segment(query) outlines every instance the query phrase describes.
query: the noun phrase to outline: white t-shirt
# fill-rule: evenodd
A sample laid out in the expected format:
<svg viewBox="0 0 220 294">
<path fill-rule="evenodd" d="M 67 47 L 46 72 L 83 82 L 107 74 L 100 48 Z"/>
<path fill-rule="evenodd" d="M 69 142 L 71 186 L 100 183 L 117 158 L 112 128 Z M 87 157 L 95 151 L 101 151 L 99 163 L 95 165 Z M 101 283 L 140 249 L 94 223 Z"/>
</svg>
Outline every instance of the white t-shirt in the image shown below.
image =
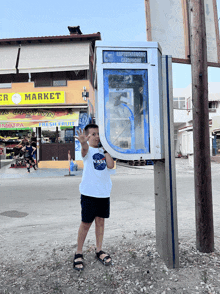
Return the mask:
<svg viewBox="0 0 220 294">
<path fill-rule="evenodd" d="M 111 187 L 112 189 L 112 183 L 110 177 L 110 173 L 107 167 L 105 156 L 102 148 L 94 148 L 89 145 L 89 149 L 86 155 L 83 159 L 84 167 L 83 171 L 82 180 L 79 187 L 80 193 L 86 196 L 90 196 L 100 198 L 106 198 L 110 197 Z"/>
</svg>

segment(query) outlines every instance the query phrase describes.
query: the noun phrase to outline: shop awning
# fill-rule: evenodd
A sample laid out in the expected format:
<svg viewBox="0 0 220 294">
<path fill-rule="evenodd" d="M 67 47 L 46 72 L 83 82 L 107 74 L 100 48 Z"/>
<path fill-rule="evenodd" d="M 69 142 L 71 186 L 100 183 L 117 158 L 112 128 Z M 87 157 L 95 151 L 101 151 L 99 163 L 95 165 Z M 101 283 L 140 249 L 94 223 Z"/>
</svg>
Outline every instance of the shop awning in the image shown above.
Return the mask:
<svg viewBox="0 0 220 294">
<path fill-rule="evenodd" d="M 16 74 L 16 66 L 18 51 L 19 46 L 18 45 L 14 46 L 9 46 L 5 45 L 7 46 L 1 46 L 0 49 L 0 74 Z"/>
<path fill-rule="evenodd" d="M 19 64 L 18 65 L 19 73 L 40 72 L 68 71 L 75 70 L 85 70 L 89 69 L 89 58 L 90 42 L 82 42 L 78 44 L 74 43 L 46 44 L 38 44 L 24 45 L 22 44 L 20 52 Z"/>
<path fill-rule="evenodd" d="M 79 115 L 79 111 L 74 111 L 70 109 L 59 110 L 41 109 L 36 110 L 32 109 L 30 110 L 8 110 L 0 111 L 0 129 L 10 130 L 15 129 L 39 127 L 48 127 L 46 128 L 55 127 L 67 126 L 69 127 L 78 126 Z"/>
<path fill-rule="evenodd" d="M 187 126 L 182 128 L 178 130 L 178 132 L 191 131 L 193 130 L 193 126 L 191 125 L 189 126 Z"/>
<path fill-rule="evenodd" d="M 208 98 L 209 101 L 220 101 L 220 93 L 209 93 Z"/>
<path fill-rule="evenodd" d="M 220 133 L 220 128 L 216 129 L 213 129 L 213 133 L 218 134 L 216 133 Z"/>
</svg>

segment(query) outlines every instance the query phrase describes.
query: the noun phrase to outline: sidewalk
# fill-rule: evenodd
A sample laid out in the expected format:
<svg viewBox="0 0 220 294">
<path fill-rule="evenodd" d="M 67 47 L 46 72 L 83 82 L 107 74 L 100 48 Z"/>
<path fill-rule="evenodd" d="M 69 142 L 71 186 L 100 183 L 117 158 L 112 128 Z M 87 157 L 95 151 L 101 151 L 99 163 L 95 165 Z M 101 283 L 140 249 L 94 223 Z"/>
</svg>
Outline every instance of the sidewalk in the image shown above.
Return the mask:
<svg viewBox="0 0 220 294">
<path fill-rule="evenodd" d="M 5 166 L 3 166 L 0 170 L 0 179 L 7 178 L 38 178 L 43 177 L 41 178 L 50 177 L 56 177 L 69 176 L 69 170 L 67 169 L 63 169 L 53 168 L 55 169 L 47 168 L 42 168 L 35 170 L 32 168 L 30 169 L 30 173 L 27 173 L 27 169 L 25 168 L 10 168 L 13 161 L 8 162 Z M 82 170 L 78 170 L 78 171 L 71 172 L 71 176 L 81 176 L 82 174 Z"/>
<path fill-rule="evenodd" d="M 0 170 L 0 179 L 7 178 L 33 178 L 58 177 L 69 176 L 69 169 L 49 168 L 41 168 L 35 171 L 32 167 L 29 175 L 26 168 L 10 168 L 12 161 L 10 160 L 7 165 L 3 166 Z M 124 175 L 130 174 L 149 173 L 149 172 L 153 173 L 154 169 L 154 165 L 136 166 L 131 166 L 128 164 L 122 162 L 118 162 L 116 168 L 116 174 L 126 174 Z M 187 159 L 179 158 L 175 158 L 176 168 L 176 175 L 181 174 L 181 176 L 192 174 L 194 174 L 194 168 L 190 166 Z M 220 160 L 219 162 L 215 160 L 211 160 L 212 173 L 220 173 Z M 77 171 L 71 172 L 71 176 L 82 176 L 82 168 Z M 111 171 L 114 175 L 115 171 Z"/>
</svg>

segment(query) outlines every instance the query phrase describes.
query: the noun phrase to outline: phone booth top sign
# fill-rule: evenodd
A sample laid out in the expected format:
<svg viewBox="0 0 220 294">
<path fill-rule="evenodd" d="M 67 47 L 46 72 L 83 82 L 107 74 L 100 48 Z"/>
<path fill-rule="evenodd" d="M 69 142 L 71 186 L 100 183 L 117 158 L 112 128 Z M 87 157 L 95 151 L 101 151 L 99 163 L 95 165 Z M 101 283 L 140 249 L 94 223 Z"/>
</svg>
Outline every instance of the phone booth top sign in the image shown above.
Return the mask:
<svg viewBox="0 0 220 294">
<path fill-rule="evenodd" d="M 162 96 L 161 89 L 161 51 L 158 44 L 154 42 L 134 43 L 125 43 L 115 46 L 110 45 L 106 46 L 103 42 L 98 41 L 96 44 L 96 68 L 95 77 L 96 99 L 96 119 L 99 129 L 101 141 L 105 149 L 114 157 L 121 159 L 131 160 L 148 159 L 159 159 L 163 158 L 162 110 L 162 105 L 161 101 Z"/>
</svg>

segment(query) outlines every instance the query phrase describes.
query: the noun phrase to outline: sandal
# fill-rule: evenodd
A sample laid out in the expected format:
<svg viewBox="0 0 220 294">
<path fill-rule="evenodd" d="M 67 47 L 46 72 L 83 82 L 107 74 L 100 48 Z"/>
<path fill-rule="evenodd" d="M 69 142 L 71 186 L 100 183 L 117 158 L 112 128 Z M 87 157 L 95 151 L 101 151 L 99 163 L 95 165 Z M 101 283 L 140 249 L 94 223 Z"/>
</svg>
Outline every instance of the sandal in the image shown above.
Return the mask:
<svg viewBox="0 0 220 294">
<path fill-rule="evenodd" d="M 78 271 L 82 271 L 84 268 L 82 259 L 81 261 L 75 261 L 76 259 L 81 258 L 83 259 L 83 255 L 81 254 L 75 254 L 74 260 L 73 263 L 73 268 Z M 78 265 L 82 265 L 82 267 L 75 267 Z"/>
<path fill-rule="evenodd" d="M 100 262 L 106 266 L 110 265 L 111 264 L 111 260 L 107 262 L 108 259 L 110 258 L 111 259 L 110 255 L 105 256 L 102 260 L 100 257 L 100 255 L 105 254 L 107 254 L 103 251 L 99 251 L 98 254 L 96 251 L 96 257 Z"/>
</svg>

